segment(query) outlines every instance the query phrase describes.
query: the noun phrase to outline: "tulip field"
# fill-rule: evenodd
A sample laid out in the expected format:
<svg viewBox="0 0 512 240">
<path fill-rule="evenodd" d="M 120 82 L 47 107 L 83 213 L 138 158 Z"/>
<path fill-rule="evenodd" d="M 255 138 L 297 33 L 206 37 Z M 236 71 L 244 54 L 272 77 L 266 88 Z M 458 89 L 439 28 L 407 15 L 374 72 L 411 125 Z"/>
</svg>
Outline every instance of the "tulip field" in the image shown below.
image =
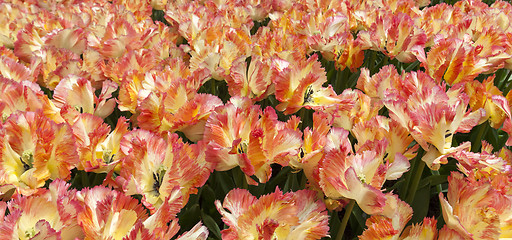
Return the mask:
<svg viewBox="0 0 512 240">
<path fill-rule="evenodd" d="M 508 1 L 466 0 L 173 0 L 0 0 L 0 240 L 108 240 L 219 239 L 235 240 L 394 239 L 423 240 L 512 239 L 512 5 Z"/>
</svg>

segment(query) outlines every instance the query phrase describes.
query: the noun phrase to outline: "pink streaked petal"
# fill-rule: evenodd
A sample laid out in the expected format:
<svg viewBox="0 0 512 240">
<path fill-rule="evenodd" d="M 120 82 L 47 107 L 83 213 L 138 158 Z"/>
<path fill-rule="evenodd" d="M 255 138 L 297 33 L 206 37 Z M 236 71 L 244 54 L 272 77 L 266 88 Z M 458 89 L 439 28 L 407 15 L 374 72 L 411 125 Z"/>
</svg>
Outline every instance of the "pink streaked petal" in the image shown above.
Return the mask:
<svg viewBox="0 0 512 240">
<path fill-rule="evenodd" d="M 138 221 L 143 221 L 147 219 L 147 214 L 138 200 L 119 192 L 99 186 L 89 189 L 84 189 L 80 191 L 79 195 L 83 203 L 84 209 L 78 214 L 77 218 L 78 222 L 82 227 L 87 239 L 97 239 L 115 237 L 111 235 L 119 237 L 123 237 L 127 236 Z"/>
<path fill-rule="evenodd" d="M 365 240 L 384 239 L 389 239 L 393 237 L 394 236 L 399 234 L 399 231 L 394 229 L 391 222 L 382 220 L 377 224 L 373 223 L 373 224 L 367 222 L 366 224 L 368 228 L 362 233 L 359 237 L 360 240 Z"/>
<path fill-rule="evenodd" d="M 87 48 L 82 55 L 83 62 L 82 60 L 81 70 L 83 71 L 86 78 L 91 80 L 92 86 L 97 89 L 101 87 L 101 82 L 106 80 L 106 77 L 104 73 L 101 68 L 101 64 L 105 62 L 105 59 L 101 56 L 102 55 L 93 49 Z"/>
<path fill-rule="evenodd" d="M 209 94 L 197 94 L 177 110 L 176 113 L 165 122 L 164 126 L 170 125 L 170 131 L 182 131 L 192 141 L 196 142 L 202 139 L 206 122 L 211 113 L 215 110 L 215 108 L 223 105 L 222 100 L 216 96 Z M 170 121 L 171 119 L 175 121 L 172 124 Z"/>
<path fill-rule="evenodd" d="M 403 173 L 407 172 L 409 169 L 410 165 L 409 161 L 404 155 L 400 153 L 396 153 L 395 156 L 394 160 L 389 166 L 386 172 L 386 177 L 385 175 L 386 180 L 395 180 L 401 177 Z"/>
<path fill-rule="evenodd" d="M 112 93 L 116 91 L 118 89 L 118 85 L 114 82 L 106 80 L 107 81 L 103 81 L 103 83 L 99 97 L 94 96 L 95 109 L 94 114 L 102 118 L 105 118 L 112 113 L 116 104 L 116 100 L 110 97 L 112 97 Z"/>
<path fill-rule="evenodd" d="M 376 142 L 385 143 L 380 146 L 377 144 L 374 145 L 372 150 L 366 150 L 356 154 L 349 157 L 349 166 L 354 169 L 357 175 L 366 183 L 375 187 L 380 188 L 384 180 L 383 174 L 385 174 L 382 156 L 384 155 L 384 151 L 386 146 L 386 141 L 384 140 L 382 141 L 378 141 Z M 375 151 L 379 151 L 379 147 L 381 152 L 380 154 Z"/>
<path fill-rule="evenodd" d="M 319 183 L 323 191 L 326 196 L 334 199 L 338 199 L 343 197 L 349 189 L 343 177 L 344 173 L 348 167 L 346 162 L 347 155 L 338 150 L 332 150 L 327 153 L 324 160 L 320 162 L 319 166 L 321 170 L 320 173 L 320 179 Z"/>
<path fill-rule="evenodd" d="M 292 226 L 296 226 L 300 223 L 297 214 L 299 210 L 296 204 L 288 204 L 293 201 L 293 193 L 284 194 L 277 188 L 275 192 L 260 197 L 257 202 L 252 205 L 238 220 L 238 227 L 242 228 L 239 234 L 247 236 L 261 236 L 277 234 L 277 237 L 284 235 L 285 237 L 287 235 L 289 230 Z M 278 227 L 285 228 L 281 233 L 278 228 Z"/>
<path fill-rule="evenodd" d="M 39 73 L 39 77 L 38 82 L 53 91 L 60 81 L 60 80 L 70 75 L 82 76 L 82 73 L 80 69 L 81 61 L 80 56 L 66 49 L 54 47 L 50 45 L 46 45 L 40 50 L 41 54 L 31 61 L 31 69 L 33 69 Z"/>
<path fill-rule="evenodd" d="M 412 208 L 406 203 L 400 200 L 397 195 L 391 193 L 387 193 L 386 196 L 386 204 L 383 211 L 380 215 L 374 215 L 366 220 L 366 226 L 369 228 L 363 232 L 360 239 L 393 239 L 398 238 L 402 230 L 411 218 L 412 216 Z"/>
<path fill-rule="evenodd" d="M 80 159 L 79 169 L 90 169 L 94 166 L 99 167 L 101 163 L 98 163 L 104 159 L 98 158 L 96 150 L 99 144 L 101 144 L 105 139 L 110 131 L 110 128 L 101 118 L 91 114 L 85 113 L 81 114 L 72 126 L 73 132 L 77 140 Z"/>
<path fill-rule="evenodd" d="M 507 99 L 502 97 L 503 96 L 494 95 L 492 98 L 493 102 L 502 110 L 504 111 L 507 117 L 503 124 L 502 130 L 508 133 L 509 138 L 507 139 L 506 146 L 512 146 L 512 115 L 511 113 L 509 104 Z M 507 94 L 507 98 L 508 96 L 510 94 Z"/>
<path fill-rule="evenodd" d="M 130 234 L 125 235 L 123 239 L 124 240 L 151 240 L 156 238 L 156 236 L 146 228 L 144 227 L 142 222 L 141 221 L 137 221 L 131 229 L 129 233 Z M 174 220 L 169 225 L 173 226 L 177 225 Z"/>
<path fill-rule="evenodd" d="M 200 222 L 195 225 L 194 226 L 193 228 L 179 236 L 176 240 L 191 240 L 195 239 L 200 240 L 206 240 L 208 237 L 209 233 L 208 228 L 204 226 L 201 222 Z"/>
<path fill-rule="evenodd" d="M 430 145 L 425 154 L 422 158 L 422 161 L 424 161 L 430 169 L 434 170 L 438 170 L 439 169 L 441 164 L 445 164 L 448 163 L 448 157 L 450 157 L 460 151 L 464 150 L 468 150 L 472 147 L 470 142 L 465 142 L 458 145 L 460 146 L 450 148 L 445 150 L 445 154 L 440 153 L 433 145 Z"/>
<path fill-rule="evenodd" d="M 478 110 L 471 112 L 468 111 L 460 123 L 460 124 L 456 132 L 460 132 L 465 133 L 470 132 L 473 127 L 477 125 L 482 123 L 482 120 L 485 120 L 486 112 L 483 108 L 478 109 Z"/>
<path fill-rule="evenodd" d="M 94 91 L 89 80 L 75 75 L 71 75 L 61 80 L 55 88 L 54 98 L 54 102 L 57 107 L 62 108 L 65 104 L 70 105 L 73 107 L 81 109 L 81 112 L 94 113 Z"/>
<path fill-rule="evenodd" d="M 39 232 L 32 238 L 29 239 L 33 240 L 62 240 L 60 231 L 56 231 L 55 229 L 51 227 L 50 223 L 44 220 L 39 220 L 34 227 L 34 230 Z"/>
<path fill-rule="evenodd" d="M 33 23 L 29 23 L 23 29 L 18 32 L 17 36 L 17 40 L 14 44 L 14 52 L 17 57 L 26 62 L 31 62 L 31 59 L 34 58 L 35 52 L 41 49 L 44 44 L 44 37 L 39 34 L 47 34 L 42 28 L 38 27 Z"/>
<path fill-rule="evenodd" d="M 0 98 L 0 102 L 2 106 L 2 117 L 6 118 L 10 115 L 18 110 L 25 111 L 36 111 L 41 109 L 45 109 L 45 103 L 49 103 L 47 96 L 43 94 L 40 90 L 35 91 L 35 89 L 18 82 L 0 76 L 0 91 L 2 94 Z"/>
<path fill-rule="evenodd" d="M 98 116 L 104 119 L 105 118 L 107 118 L 114 110 L 117 104 L 116 99 L 111 98 L 109 100 L 102 102 L 99 103 L 94 111 L 94 115 Z"/>
<path fill-rule="evenodd" d="M 238 224 L 238 218 L 246 212 L 257 200 L 257 198 L 244 189 L 234 189 L 229 192 L 226 196 L 222 205 L 219 200 L 215 201 L 215 206 L 216 204 L 217 209 L 223 217 L 223 222 L 227 224 L 228 226 L 237 228 Z M 229 212 L 225 211 L 229 209 Z"/>
<path fill-rule="evenodd" d="M 263 141 L 263 130 L 260 128 L 256 128 L 251 131 L 251 134 L 247 148 L 247 153 L 249 160 L 250 158 L 251 163 L 255 168 L 255 176 L 258 177 L 259 181 L 263 183 L 269 180 L 271 175 L 270 160 L 265 156 L 264 151 L 260 143 Z"/>
<path fill-rule="evenodd" d="M 497 239 L 500 235 L 500 222 L 498 209 L 499 209 L 498 201 L 499 194 L 494 189 L 490 182 L 485 180 L 477 181 L 465 177 L 460 173 L 453 172 L 448 178 L 449 185 L 448 187 L 447 202 L 440 193 L 440 197 L 443 208 L 443 216 L 448 226 L 466 237 L 472 237 L 478 239 Z"/>
<path fill-rule="evenodd" d="M 243 172 L 248 176 L 251 176 L 255 174 L 256 172 L 255 168 L 251 163 L 247 155 L 247 153 L 241 153 L 243 154 L 239 154 L 239 160 L 238 164 Z"/>
<path fill-rule="evenodd" d="M 68 180 L 71 174 L 70 170 L 77 166 L 79 160 L 74 139 L 71 128 L 65 122 L 60 124 L 56 124 L 53 129 L 53 133 L 43 137 L 47 142 L 41 148 L 36 150 L 35 157 L 36 161 L 34 165 L 37 169 L 36 162 L 38 166 L 40 161 L 46 165 L 46 169 L 41 172 L 48 172 L 51 179 L 62 178 L 60 179 Z"/>
<path fill-rule="evenodd" d="M 92 144 L 97 144 L 101 140 L 103 140 L 110 131 L 110 127 L 104 123 L 102 119 L 94 115 L 87 113 L 81 114 L 72 126 L 74 136 L 75 135 L 79 147 L 86 147 Z"/>
<path fill-rule="evenodd" d="M 490 153 L 490 151 L 487 153 L 483 151 L 485 144 L 482 148 L 482 153 L 475 153 L 463 150 L 451 156 L 459 161 L 459 170 L 469 176 L 470 175 L 476 173 L 473 171 L 479 171 L 486 172 L 489 174 L 507 174 L 510 170 L 510 166 L 508 162 L 502 158 Z"/>
<path fill-rule="evenodd" d="M 57 30 L 49 34 L 48 35 L 46 41 L 45 39 L 45 44 L 53 45 L 58 48 L 63 48 L 68 49 L 75 53 L 79 55 L 83 53 L 85 49 L 87 44 L 86 35 L 87 34 L 84 29 L 78 28 L 75 29 L 67 28 L 61 30 Z"/>
<path fill-rule="evenodd" d="M 507 117 L 512 118 L 512 116 L 509 103 L 507 99 L 504 97 L 500 95 L 493 95 L 492 97 L 492 101 L 502 110 L 504 111 L 507 116 Z"/>
<path fill-rule="evenodd" d="M 288 237 L 293 237 L 297 239 L 319 239 L 328 235 L 329 230 L 328 223 L 328 218 L 325 204 L 321 201 L 318 200 L 316 191 L 306 190 L 299 190 L 293 194 L 293 198 L 299 210 L 297 214 L 299 221 L 299 225 L 294 227 L 294 229 L 289 233 Z"/>
<path fill-rule="evenodd" d="M 137 117 L 137 122 L 140 128 L 152 131 L 159 132 L 162 130 L 168 130 L 169 127 L 162 127 L 162 120 L 164 123 L 169 122 L 176 122 L 172 117 L 172 113 L 168 118 L 164 120 L 165 112 L 164 106 L 161 102 L 161 100 L 157 94 L 158 93 L 151 92 L 145 99 L 141 101 L 140 105 L 136 108 L 139 113 Z"/>
<path fill-rule="evenodd" d="M 271 85 L 271 78 L 273 71 L 270 65 L 271 65 L 270 61 L 268 62 L 261 58 L 254 56 L 248 69 L 249 86 L 256 97 L 257 96 L 262 97 L 266 95 L 265 93 L 269 90 L 269 86 Z"/>
<path fill-rule="evenodd" d="M 162 205 L 158 208 L 159 209 L 143 222 L 145 228 L 146 228 L 152 233 L 154 237 L 158 237 L 160 239 L 169 239 L 173 237 L 177 232 L 179 230 L 176 225 L 170 224 L 167 224 L 171 221 L 176 219 L 176 214 L 180 211 L 183 206 L 183 199 L 179 187 L 175 187 L 171 192 Z"/>
<path fill-rule="evenodd" d="M 390 219 L 394 229 L 401 231 L 407 224 L 413 216 L 413 209 L 405 202 L 399 199 L 398 196 L 392 193 L 388 193 L 384 196 L 386 197 L 386 202 L 381 215 L 386 217 Z"/>
<path fill-rule="evenodd" d="M 345 177 L 347 182 L 347 186 L 351 193 L 346 197 L 356 200 L 361 209 L 368 214 L 372 215 L 377 214 L 382 212 L 385 205 L 386 198 L 384 193 L 377 189 L 367 184 L 362 183 L 353 168 L 349 168 L 345 173 Z"/>
<path fill-rule="evenodd" d="M 27 80 L 31 82 L 33 82 L 36 80 L 29 68 L 20 63 L 19 63 L 12 59 L 4 56 L 3 56 L 1 57 L 0 58 L 0 76 L 11 79 L 17 82 L 19 82 Z"/>
<path fill-rule="evenodd" d="M 255 170 L 247 156 L 247 147 L 251 132 L 256 125 L 261 114 L 261 110 L 257 105 L 253 105 L 252 101 L 248 98 L 233 97 L 226 105 L 217 107 L 211 114 L 206 124 L 205 128 L 204 139 L 208 144 L 206 155 L 206 160 L 216 164 L 216 170 L 223 169 L 228 170 L 239 165 L 247 176 L 252 176 Z"/>
<path fill-rule="evenodd" d="M 439 193 L 439 197 L 442 208 L 443 218 L 449 228 L 455 230 L 459 233 L 466 237 L 467 237 L 471 238 L 472 234 L 467 231 L 461 223 L 458 216 L 454 215 L 453 211 L 453 207 L 450 204 L 444 197 L 443 193 Z"/>
<path fill-rule="evenodd" d="M 248 85 L 247 72 L 247 63 L 245 60 L 247 57 L 243 56 L 236 59 L 232 64 L 229 75 L 225 76 L 225 80 L 228 86 L 229 95 L 234 96 L 247 97 L 251 97 L 250 93 L 251 93 Z"/>
<path fill-rule="evenodd" d="M 15 239 L 19 233 L 15 232 L 17 227 L 16 226 L 19 219 L 23 213 L 23 211 L 19 209 L 11 209 L 13 210 L 9 210 L 9 214 L 6 216 L 2 216 L 2 222 L 0 222 L 0 238 L 5 239 Z M 4 207 L 6 203 L 4 201 Z"/>
<path fill-rule="evenodd" d="M 229 170 L 238 166 L 238 156 L 230 153 L 231 148 L 223 147 L 216 143 L 209 142 L 207 147 L 205 159 L 214 166 L 214 169 L 218 171 L 225 171 Z"/>
<path fill-rule="evenodd" d="M 432 240 L 436 239 L 437 231 L 437 222 L 435 218 L 428 218 L 426 217 L 421 224 L 414 224 L 409 228 L 405 230 L 403 235 L 408 236 L 403 240 L 412 240 L 417 239 L 428 240 Z"/>
<path fill-rule="evenodd" d="M 350 132 L 342 128 L 334 127 L 332 127 L 327 134 L 326 139 L 326 141 L 324 149 L 325 151 L 329 151 L 333 149 L 338 149 L 342 150 L 345 154 L 353 153 L 353 151 L 350 140 L 349 140 L 348 136 Z"/>
<path fill-rule="evenodd" d="M 465 235 L 461 234 L 457 231 L 448 227 L 446 224 L 439 232 L 438 240 L 463 240 L 468 239 Z"/>
<path fill-rule="evenodd" d="M 503 125 L 502 130 L 508 133 L 509 138 L 507 139 L 506 146 L 512 146 L 512 121 L 509 117 L 509 119 L 506 119 Z"/>
</svg>

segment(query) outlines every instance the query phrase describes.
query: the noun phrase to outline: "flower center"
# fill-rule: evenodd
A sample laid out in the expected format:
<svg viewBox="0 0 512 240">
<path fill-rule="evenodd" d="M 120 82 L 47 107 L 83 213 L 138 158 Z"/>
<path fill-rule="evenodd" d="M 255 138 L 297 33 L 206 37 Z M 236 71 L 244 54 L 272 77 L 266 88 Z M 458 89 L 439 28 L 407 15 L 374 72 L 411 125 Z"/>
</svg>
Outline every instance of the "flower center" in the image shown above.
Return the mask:
<svg viewBox="0 0 512 240">
<path fill-rule="evenodd" d="M 305 93 L 304 94 L 304 101 L 303 99 L 304 104 L 309 103 L 313 101 L 312 96 L 314 92 L 314 91 L 311 85 L 309 85 L 306 89 Z"/>
<path fill-rule="evenodd" d="M 29 151 L 25 151 L 20 158 L 20 160 L 23 166 L 24 170 L 25 171 L 26 171 L 33 167 L 33 163 L 34 159 L 33 157 L 33 153 Z"/>
<path fill-rule="evenodd" d="M 37 233 L 35 229 L 36 228 L 31 228 L 25 231 L 25 238 L 29 239 L 35 236 Z"/>
<path fill-rule="evenodd" d="M 163 179 L 165 175 L 166 171 L 164 167 L 162 166 L 161 165 L 157 171 L 153 173 L 153 177 L 154 181 L 155 181 L 153 185 L 153 189 L 156 193 L 156 195 L 159 195 L 159 189 L 161 186 L 163 182 Z"/>
<path fill-rule="evenodd" d="M 105 150 L 103 153 L 102 157 L 105 163 L 108 164 L 112 162 L 115 156 L 115 154 L 112 154 L 112 150 Z"/>
<path fill-rule="evenodd" d="M 247 142 L 243 141 L 242 142 L 241 141 L 237 147 L 237 151 L 239 154 L 246 153 L 247 151 L 247 146 L 248 146 Z"/>
</svg>

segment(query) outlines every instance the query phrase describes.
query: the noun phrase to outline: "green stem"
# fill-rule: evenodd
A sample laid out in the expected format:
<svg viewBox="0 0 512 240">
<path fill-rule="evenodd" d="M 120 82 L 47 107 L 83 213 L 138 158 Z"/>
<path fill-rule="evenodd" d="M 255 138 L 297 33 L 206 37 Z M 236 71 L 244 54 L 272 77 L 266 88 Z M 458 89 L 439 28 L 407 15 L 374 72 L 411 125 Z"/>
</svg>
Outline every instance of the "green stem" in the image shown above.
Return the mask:
<svg viewBox="0 0 512 240">
<path fill-rule="evenodd" d="M 248 189 L 248 185 L 245 173 L 242 171 L 240 167 L 239 167 L 232 169 L 232 177 L 236 187 L 244 189 Z"/>
<path fill-rule="evenodd" d="M 410 192 L 409 193 L 411 186 L 412 180 L 417 172 L 418 165 L 423 161 L 421 159 L 424 153 L 425 152 L 423 148 L 419 147 L 418 151 L 415 158 L 411 161 L 411 165 L 410 169 L 405 177 L 405 182 L 403 187 L 401 187 L 400 195 L 401 199 L 406 199 Z"/>
<path fill-rule="evenodd" d="M 414 169 L 416 169 L 416 167 L 417 163 L 416 158 L 411 161 L 410 162 L 410 168 L 408 172 L 407 172 L 405 176 L 404 185 L 399 188 L 401 189 L 399 195 L 403 200 L 407 196 L 409 187 L 410 186 L 411 178 L 412 178 Z M 417 156 L 424 153 L 423 152 L 424 150 L 420 147 L 417 153 Z"/>
<path fill-rule="evenodd" d="M 504 92 L 503 90 L 503 95 L 509 94 L 508 93 L 512 88 L 512 82 L 508 82 L 510 83 L 508 84 L 506 89 L 505 90 Z M 508 76 L 507 77 L 507 81 L 509 76 L 510 76 L 510 72 Z"/>
<path fill-rule="evenodd" d="M 353 209 L 355 205 L 355 200 L 351 199 L 350 201 L 345 208 L 345 213 L 343 218 L 340 224 L 337 235 L 336 236 L 336 240 L 341 240 L 343 236 L 349 219 Z"/>
<path fill-rule="evenodd" d="M 406 200 L 407 203 L 411 204 L 415 197 L 419 183 L 421 179 L 424 168 L 426 164 L 425 163 L 421 158 L 422 157 L 417 157 L 416 161 L 418 161 L 417 164 L 417 168 L 415 169 L 411 184 L 409 189 L 408 190 Z"/>
<path fill-rule="evenodd" d="M 83 187 L 81 188 L 90 187 L 89 179 L 88 176 L 87 172 L 83 171 L 79 174 L 81 174 L 82 186 Z"/>
<path fill-rule="evenodd" d="M 298 188 L 299 183 L 297 178 L 296 173 L 292 173 L 288 174 L 286 181 L 283 188 L 283 192 L 294 191 L 295 186 L 296 187 Z"/>
<path fill-rule="evenodd" d="M 342 76 L 341 72 L 343 71 L 339 70 L 337 72 L 336 70 L 335 77 L 336 75 L 335 79 L 334 88 L 336 93 L 340 94 L 342 91 L 341 87 L 342 89 L 341 74 Z"/>
<path fill-rule="evenodd" d="M 499 85 L 499 89 L 502 89 L 508 81 L 512 74 L 512 71 L 509 70 L 509 71 L 505 78 L 503 79 L 501 79 L 501 81 Z"/>
<path fill-rule="evenodd" d="M 300 189 L 304 189 L 307 183 L 307 178 L 303 170 L 302 173 L 300 185 Z"/>
<path fill-rule="evenodd" d="M 390 58 L 386 55 L 385 54 L 382 67 L 388 65 L 389 59 Z"/>
<path fill-rule="evenodd" d="M 345 68 L 343 72 L 342 73 L 343 85 L 343 89 L 340 89 L 340 92 L 344 92 L 342 91 L 346 89 L 352 84 L 349 82 L 349 78 L 352 73 L 351 72 L 349 68 Z"/>
<path fill-rule="evenodd" d="M 473 142 L 474 142 L 472 149 L 474 151 L 479 151 L 481 147 L 481 141 L 483 136 L 487 133 L 489 126 L 487 123 L 483 123 L 480 127 L 478 131 L 477 136 Z"/>
<path fill-rule="evenodd" d="M 368 69 L 369 69 L 371 74 L 375 74 L 376 73 L 378 69 L 375 69 L 376 65 L 377 67 L 376 61 L 376 57 L 377 53 L 376 51 L 372 51 L 371 55 L 370 53 L 370 58 L 367 64 Z"/>
<path fill-rule="evenodd" d="M 413 70 L 419 70 L 420 63 L 418 60 L 410 64 L 405 68 L 405 72 L 411 72 Z"/>
<path fill-rule="evenodd" d="M 70 186 L 76 188 L 75 185 L 75 183 L 78 178 L 78 174 L 79 173 L 75 174 L 70 183 Z"/>
<path fill-rule="evenodd" d="M 218 80 L 212 79 L 211 80 L 211 93 L 212 95 L 216 95 L 216 83 L 214 83 Z"/>
<path fill-rule="evenodd" d="M 304 130 L 307 124 L 306 122 L 305 115 L 306 110 L 305 107 L 303 107 L 299 110 L 299 112 L 300 110 L 299 115 L 301 121 L 301 125 L 300 127 L 302 131 Z"/>
<path fill-rule="evenodd" d="M 438 194 L 444 191 L 443 190 L 443 189 L 441 184 L 437 184 L 436 187 L 437 192 Z M 440 174 L 438 170 L 431 170 L 432 175 L 434 175 L 439 176 Z"/>
<path fill-rule="evenodd" d="M 244 189 L 248 189 L 248 183 L 246 178 L 244 174 L 242 181 L 243 190 Z"/>
<path fill-rule="evenodd" d="M 510 72 L 509 70 L 504 69 L 500 69 L 495 72 L 494 86 L 495 85 L 498 89 L 502 89 L 504 84 L 506 83 L 506 81 L 507 77 Z"/>
<path fill-rule="evenodd" d="M 101 177 L 99 175 L 101 174 L 93 173 L 91 174 L 93 175 L 92 182 L 93 186 L 100 185 L 101 185 L 101 181 L 100 183 L 96 183 L 100 181 Z"/>
<path fill-rule="evenodd" d="M 336 74 L 338 71 L 335 66 L 334 61 L 328 61 L 330 62 L 326 62 L 325 67 L 326 65 L 326 69 L 325 70 L 327 74 L 327 78 L 330 85 L 334 87 L 335 86 L 336 78 Z"/>
</svg>

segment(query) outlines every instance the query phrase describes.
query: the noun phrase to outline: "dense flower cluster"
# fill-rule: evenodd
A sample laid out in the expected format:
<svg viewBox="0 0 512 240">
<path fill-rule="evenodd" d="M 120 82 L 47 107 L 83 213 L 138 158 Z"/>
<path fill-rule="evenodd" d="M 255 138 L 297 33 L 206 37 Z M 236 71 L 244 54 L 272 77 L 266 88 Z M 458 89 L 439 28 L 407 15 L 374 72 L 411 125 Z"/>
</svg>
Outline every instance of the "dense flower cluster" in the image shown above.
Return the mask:
<svg viewBox="0 0 512 240">
<path fill-rule="evenodd" d="M 144 1 L 104 0 L 38 1 L 0 0 L 0 239 L 172 239 L 207 239 L 213 220 L 202 212 L 201 219 L 209 222 L 208 228 L 200 222 L 181 233 L 178 215 L 202 190 L 214 173 L 241 170 L 243 184 L 214 202 L 218 213 L 226 227 L 219 233 L 223 239 L 319 239 L 337 234 L 329 231 L 329 212 L 349 214 L 355 203 L 367 219 L 360 239 L 492 239 L 512 237 L 512 153 L 507 147 L 512 145 L 512 85 L 506 81 L 498 82 L 498 71 L 512 71 L 512 4 L 499 0 L 490 5 L 477 0 L 463 0 L 451 5 L 443 3 L 431 6 L 428 0 L 306 0 Z M 415 225 L 408 225 L 414 213 L 411 204 L 423 171 L 436 175 L 450 160 L 456 168 L 438 192 L 443 222 L 427 216 Z M 252 190 L 271 182 L 284 168 L 292 169 L 290 175 L 301 171 L 304 190 L 283 191 L 276 185 L 257 194 Z M 484 125 L 508 135 L 497 151 L 479 135 L 473 142 L 456 140 L 456 135 L 469 134 L 478 125 L 481 130 Z M 104 180 L 87 185 L 87 176 L 103 176 Z M 400 180 L 400 195 L 386 188 Z M 70 187 L 82 176 L 80 189 Z"/>
</svg>

